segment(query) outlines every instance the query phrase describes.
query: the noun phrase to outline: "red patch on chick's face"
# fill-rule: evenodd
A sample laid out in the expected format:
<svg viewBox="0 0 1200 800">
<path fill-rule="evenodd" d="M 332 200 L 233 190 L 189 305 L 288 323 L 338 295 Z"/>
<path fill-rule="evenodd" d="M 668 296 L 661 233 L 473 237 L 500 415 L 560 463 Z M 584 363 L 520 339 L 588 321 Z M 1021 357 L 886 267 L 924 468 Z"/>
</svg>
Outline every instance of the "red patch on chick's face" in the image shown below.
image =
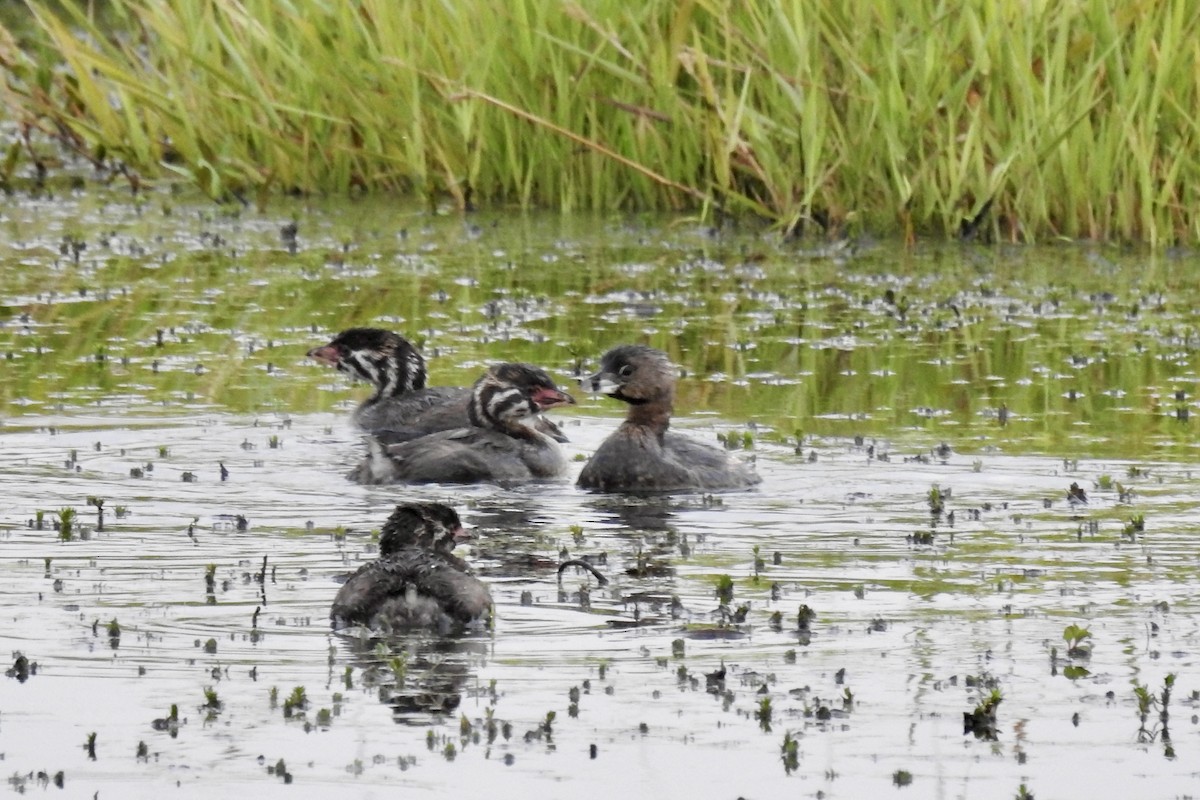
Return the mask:
<svg viewBox="0 0 1200 800">
<path fill-rule="evenodd" d="M 307 352 L 307 357 L 311 358 L 329 366 L 336 367 L 340 360 L 341 354 L 338 348 L 332 344 L 328 344 L 323 346 L 314 348 Z"/>
<path fill-rule="evenodd" d="M 573 397 L 565 392 L 547 387 L 536 387 L 531 394 L 531 398 L 541 411 L 560 406 L 574 404 L 576 402 Z"/>
</svg>

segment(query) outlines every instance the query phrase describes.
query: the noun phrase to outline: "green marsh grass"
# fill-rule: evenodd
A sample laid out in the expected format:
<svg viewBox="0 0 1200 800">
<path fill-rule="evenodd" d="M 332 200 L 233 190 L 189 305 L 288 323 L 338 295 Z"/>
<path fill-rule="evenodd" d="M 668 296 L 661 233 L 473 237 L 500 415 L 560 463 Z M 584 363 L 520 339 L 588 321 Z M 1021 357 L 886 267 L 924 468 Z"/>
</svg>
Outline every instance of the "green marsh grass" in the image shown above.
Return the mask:
<svg viewBox="0 0 1200 800">
<path fill-rule="evenodd" d="M 1197 394 L 1190 355 L 1198 343 L 1193 311 L 1200 303 L 1190 259 L 1100 247 L 991 248 L 921 245 L 913 249 L 865 248 L 845 259 L 817 257 L 796 243 L 622 215 L 474 215 L 475 234 L 454 215 L 435 216 L 368 197 L 326 213 L 289 198 L 280 201 L 298 212 L 304 247 L 294 254 L 281 247 L 275 220 L 251 212 L 208 220 L 181 203 L 173 215 L 131 211 L 124 193 L 88 193 L 59 218 L 14 212 L 13 239 L 0 249 L 0 358 L 0 415 L 11 425 L 28 416 L 123 408 L 141 418 L 186 413 L 288 414 L 347 409 L 365 390 L 303 356 L 307 350 L 350 325 L 375 324 L 397 330 L 422 344 L 434 385 L 470 385 L 484 363 L 518 359 L 544 365 L 563 381 L 592 366 L 605 348 L 634 339 L 662 348 L 685 370 L 676 405 L 680 423 L 705 410 L 721 417 L 716 431 L 744 442 L 744 423 L 755 422 L 755 449 L 805 437 L 862 437 L 862 457 L 875 436 L 897 462 L 942 440 L 991 466 L 974 441 L 1059 455 L 1069 462 L 1102 455 L 1141 459 L 1193 455 L 1195 433 L 1173 413 L 1180 391 L 1189 405 Z M 287 449 L 293 442 L 288 431 L 265 425 L 247 433 L 247 449 L 268 453 L 272 436 Z M 78 264 L 59 253 L 62 225 L 90 244 Z M 151 439 L 137 455 L 139 476 L 150 475 L 164 441 Z M 575 413 L 618 416 L 617 403 L 584 401 Z M 215 466 L 196 472 L 202 482 L 218 480 Z M 97 341 L 106 342 L 107 361 L 94 360 Z M 219 249 L 207 244 L 218 234 L 228 243 Z"/>
<path fill-rule="evenodd" d="M 764 218 L 794 232 L 962 235 L 1020 241 L 1060 236 L 1146 241 L 1154 246 L 1200 239 L 1200 150 L 1194 109 L 1200 106 L 1200 76 L 1192 43 L 1200 32 L 1200 8 L 1186 0 L 993 3 L 985 0 L 907 5 L 806 0 L 648 2 L 519 0 L 509 3 L 366 0 L 353 3 L 112 0 L 99 20 L 91 3 L 28 1 L 36 25 L 21 37 L 0 28 L 5 105 L 20 127 L 49 134 L 136 188 L 145 180 L 181 179 L 218 198 L 235 196 L 264 205 L 277 192 L 391 191 L 458 205 L 502 204 L 561 209 L 719 211 Z M 19 157 L 45 159 L 20 138 L 5 144 L 0 179 L 10 183 Z"/>
</svg>

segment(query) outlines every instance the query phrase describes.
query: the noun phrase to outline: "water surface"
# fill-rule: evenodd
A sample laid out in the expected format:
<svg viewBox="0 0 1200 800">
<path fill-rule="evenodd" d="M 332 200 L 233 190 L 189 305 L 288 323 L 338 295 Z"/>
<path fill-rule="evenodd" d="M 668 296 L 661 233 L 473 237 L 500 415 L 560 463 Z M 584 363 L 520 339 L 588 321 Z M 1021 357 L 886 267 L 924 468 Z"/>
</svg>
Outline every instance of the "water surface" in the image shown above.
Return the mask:
<svg viewBox="0 0 1200 800">
<path fill-rule="evenodd" d="M 1023 783 L 1036 797 L 1179 797 L 1195 791 L 1200 740 L 1193 455 L 1195 254 L 1140 255 L 1069 244 L 1037 249 L 781 243 L 766 233 L 624 217 L 577 219 L 439 215 L 381 204 L 283 207 L 268 215 L 179 201 L 93 194 L 13 198 L 0 217 L 0 481 L 0 612 L 7 649 L 38 663 L 36 675 L 0 682 L 0 750 L 15 789 L 61 773 L 70 796 L 156 796 L 249 788 L 266 796 L 353 786 L 360 796 L 438 796 L 486 785 L 492 797 L 1014 797 Z M 302 354 L 352 323 L 391 326 L 423 344 L 436 384 L 466 384 L 493 360 L 533 360 L 566 383 L 611 344 L 640 340 L 666 349 L 683 367 L 676 426 L 703 441 L 749 437 L 763 484 L 757 492 L 635 500 L 585 494 L 571 487 L 356 487 L 343 479 L 361 446 L 347 416 L 363 392 Z M 456 640 L 358 641 L 327 629 L 337 577 L 373 555 L 372 535 L 395 503 L 414 498 L 453 502 L 478 534 L 468 553 L 498 600 L 495 632 Z M 612 430 L 621 412 L 612 401 L 584 397 L 565 419 L 569 455 L 584 457 Z M 963 718 L 995 687 L 1002 693 L 994 742 L 963 733 Z M 610 586 L 554 567 L 564 554 L 602 558 Z M 1135 687 L 1161 696 L 1167 674 L 1177 675 L 1166 709 L 1140 718 Z M 1072 623 L 1091 630 L 1091 657 L 1067 658 L 1063 630 Z M 65 543 L 54 528 L 60 509 L 75 508 L 82 531 Z M 284 699 L 302 686 L 310 705 L 285 718 Z M 715 590 L 722 575 L 733 579 L 733 602 L 722 609 Z M 941 516 L 929 511 L 933 486 L 948 496 Z M 153 726 L 178 705 L 176 734 Z M 801 605 L 816 614 L 807 632 L 796 624 Z M 1087 492 L 1087 504 L 1067 502 L 1071 483 Z M 781 758 L 786 735 L 796 741 L 794 764 Z M 103 531 L 87 498 L 103 499 Z M 279 233 L 294 218 L 295 245 Z"/>
</svg>

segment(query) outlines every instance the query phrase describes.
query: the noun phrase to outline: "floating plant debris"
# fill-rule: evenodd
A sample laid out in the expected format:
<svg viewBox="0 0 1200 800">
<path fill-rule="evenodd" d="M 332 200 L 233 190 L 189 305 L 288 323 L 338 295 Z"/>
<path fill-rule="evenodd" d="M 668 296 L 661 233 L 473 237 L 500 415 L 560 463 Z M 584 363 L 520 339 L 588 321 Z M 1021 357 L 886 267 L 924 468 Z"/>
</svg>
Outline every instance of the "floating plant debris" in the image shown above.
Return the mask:
<svg viewBox="0 0 1200 800">
<path fill-rule="evenodd" d="M 770 233 L 629 216 L 516 220 L 483 207 L 468 219 L 364 198 L 351 209 L 323 210 L 310 196 L 277 211 L 188 202 L 152 188 L 103 200 L 50 188 L 8 198 L 13 236 L 0 245 L 4 518 L 0 518 L 11 677 L 38 676 L 5 694 L 5 763 L 27 791 L 79 759 L 89 731 L 108 786 L 187 781 L 189 763 L 228 778 L 248 751 L 277 779 L 380 791 L 401 781 L 418 798 L 473 791 L 506 761 L 515 790 L 530 797 L 576 792 L 578 758 L 604 750 L 613 794 L 656 780 L 697 796 L 834 795 L 866 779 L 887 782 L 927 761 L 967 793 L 1013 797 L 1018 780 L 978 769 L 991 729 L 1009 744 L 1027 787 L 1054 785 L 1067 770 L 1079 795 L 1186 795 L 1194 782 L 1182 744 L 1196 690 L 1192 612 L 1195 422 L 1176 410 L 1195 396 L 1195 254 L 1130 253 L 1100 244 L 894 248 L 847 233 L 835 243 L 781 242 Z M 672 429 L 752 455 L 765 482 L 759 492 L 620 499 L 581 495 L 567 482 L 519 489 L 430 487 L 403 497 L 343 480 L 363 445 L 348 418 L 364 390 L 303 359 L 312 342 L 354 324 L 386 325 L 420 341 L 434 386 L 468 385 L 489 362 L 507 358 L 536 362 L 561 379 L 590 370 L 607 346 L 634 339 L 668 350 L 681 367 Z M 458 499 L 474 535 L 468 560 L 496 597 L 496 629 L 462 637 L 370 637 L 330 631 L 327 614 L 337 579 L 369 557 L 379 508 L 401 502 Z M 586 401 L 562 424 L 573 471 L 620 422 L 603 403 Z M 825 762 L 835 736 L 876 757 Z M 986 713 L 993 682 L 981 670 L 1004 677 L 1003 718 Z M 1060 720 L 1070 737 L 1027 736 L 1036 719 Z M 290 255 L 278 229 L 293 218 L 302 233 Z M 955 704 L 985 736 L 961 740 Z M 59 253 L 65 230 L 88 248 Z M 1132 758 L 1155 761 L 1135 776 L 1122 768 Z M 59 508 L 77 509 L 64 542 Z M 1074 641 L 1062 634 L 1070 622 L 1094 635 Z M 84 707 L 77 736 L 58 733 Z M 177 701 L 184 714 L 145 713 Z M 90 773 L 71 780 L 90 796 Z"/>
</svg>

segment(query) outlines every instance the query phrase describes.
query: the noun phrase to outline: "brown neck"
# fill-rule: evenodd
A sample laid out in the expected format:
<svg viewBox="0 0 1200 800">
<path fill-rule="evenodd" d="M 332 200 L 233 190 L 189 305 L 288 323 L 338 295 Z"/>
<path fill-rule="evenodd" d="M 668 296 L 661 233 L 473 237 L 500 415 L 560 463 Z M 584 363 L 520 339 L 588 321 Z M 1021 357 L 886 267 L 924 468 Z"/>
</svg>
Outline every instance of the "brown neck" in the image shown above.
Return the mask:
<svg viewBox="0 0 1200 800">
<path fill-rule="evenodd" d="M 624 424 L 648 428 L 661 438 L 669 427 L 670 419 L 673 408 L 673 393 L 669 393 L 656 399 L 639 404 L 630 404 Z"/>
</svg>

